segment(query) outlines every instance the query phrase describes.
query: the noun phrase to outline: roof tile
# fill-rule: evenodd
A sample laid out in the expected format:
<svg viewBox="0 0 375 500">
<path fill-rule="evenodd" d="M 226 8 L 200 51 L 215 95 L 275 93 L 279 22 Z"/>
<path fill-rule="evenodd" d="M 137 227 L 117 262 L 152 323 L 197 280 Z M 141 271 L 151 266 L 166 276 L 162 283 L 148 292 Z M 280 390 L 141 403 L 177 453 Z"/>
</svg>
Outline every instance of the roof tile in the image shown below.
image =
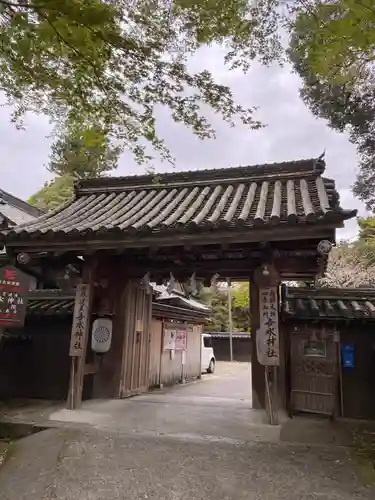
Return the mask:
<svg viewBox="0 0 375 500">
<path fill-rule="evenodd" d="M 300 162 L 259 167 L 241 167 L 232 169 L 212 170 L 210 179 L 209 171 L 159 175 L 157 182 L 150 176 L 99 179 L 79 182 L 76 191 L 76 198 L 70 203 L 35 220 L 12 229 L 6 233 L 5 241 L 45 235 L 75 236 L 86 236 L 95 232 L 110 233 L 114 231 L 126 233 L 173 231 L 196 229 L 248 228 L 282 224 L 313 223 L 328 220 L 340 222 L 355 215 L 357 211 L 344 211 L 338 205 L 338 196 L 332 180 L 320 177 L 324 168 L 314 160 L 305 160 Z"/>
<path fill-rule="evenodd" d="M 375 320 L 375 289 L 340 289 L 326 288 L 318 289 L 290 287 L 286 289 L 282 305 L 283 316 L 285 320 L 309 320 L 313 319 L 336 320 L 371 319 Z"/>
<path fill-rule="evenodd" d="M 32 316 L 39 315 L 61 315 L 65 316 L 73 314 L 75 298 L 75 290 L 69 290 L 53 289 L 45 290 L 40 289 L 31 291 L 29 293 L 27 309 L 27 314 Z M 168 292 L 166 286 L 159 286 L 153 283 L 151 285 L 153 292 L 153 298 L 152 307 L 157 313 L 168 317 L 168 314 L 173 313 L 173 318 L 178 320 L 178 315 L 182 316 L 195 315 L 207 316 L 210 310 L 207 306 L 196 300 L 175 292 Z M 164 301 L 171 301 L 171 304 L 164 304 Z"/>
</svg>

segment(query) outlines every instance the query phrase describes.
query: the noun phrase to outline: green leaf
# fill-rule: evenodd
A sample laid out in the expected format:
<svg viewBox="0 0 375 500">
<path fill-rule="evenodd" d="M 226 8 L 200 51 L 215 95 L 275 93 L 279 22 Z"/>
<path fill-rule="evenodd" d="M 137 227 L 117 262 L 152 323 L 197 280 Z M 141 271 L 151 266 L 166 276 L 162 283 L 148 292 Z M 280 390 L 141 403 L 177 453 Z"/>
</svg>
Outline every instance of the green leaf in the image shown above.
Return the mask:
<svg viewBox="0 0 375 500">
<path fill-rule="evenodd" d="M 51 181 L 46 183 L 42 188 L 29 198 L 28 203 L 33 206 L 35 206 L 43 210 L 51 210 L 57 208 L 57 207 L 73 197 L 74 189 L 74 179 L 69 176 L 61 176 L 63 177 L 58 177 Z"/>
<path fill-rule="evenodd" d="M 232 61 L 249 58 L 248 43 L 253 35 L 253 25 L 248 16 L 250 0 L 229 0 L 211 1 L 174 0 L 172 15 L 162 2 L 151 0 L 139 0 L 132 2 L 125 0 L 14 0 L 10 2 L 3 0 L 0 4 L 0 34 L 2 42 L 0 46 L 0 86 L 14 110 L 14 121 L 19 122 L 27 110 L 48 115 L 54 124 L 69 123 L 85 124 L 90 130 L 96 126 L 107 132 L 120 149 L 128 148 L 139 163 L 149 160 L 151 151 L 172 162 L 171 156 L 162 138 L 157 135 L 154 112 L 160 105 L 169 108 L 173 119 L 186 125 L 200 138 L 214 137 L 214 130 L 204 114 L 204 107 L 208 105 L 231 125 L 238 119 L 251 128 L 257 128 L 261 125 L 253 118 L 254 110 L 237 104 L 228 87 L 216 83 L 208 71 L 192 73 L 187 66 L 187 57 L 204 45 L 216 42 L 226 44 L 238 55 L 231 57 Z M 83 137 L 85 144 L 90 145 L 92 138 Z"/>
</svg>

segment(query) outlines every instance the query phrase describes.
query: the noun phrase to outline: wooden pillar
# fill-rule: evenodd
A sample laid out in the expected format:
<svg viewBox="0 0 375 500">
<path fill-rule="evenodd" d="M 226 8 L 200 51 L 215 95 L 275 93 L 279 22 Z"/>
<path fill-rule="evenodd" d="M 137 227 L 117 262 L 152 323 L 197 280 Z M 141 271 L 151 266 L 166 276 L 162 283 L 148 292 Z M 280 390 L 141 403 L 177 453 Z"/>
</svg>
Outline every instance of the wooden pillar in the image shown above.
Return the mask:
<svg viewBox="0 0 375 500">
<path fill-rule="evenodd" d="M 67 403 L 67 407 L 72 410 L 80 407 L 82 400 L 83 385 L 86 362 L 87 349 L 91 324 L 91 311 L 96 265 L 96 261 L 88 258 L 86 259 L 82 273 L 82 283 L 77 286 L 75 304 L 73 316 L 71 338 L 70 352 L 71 360 L 71 370 Z"/>
<path fill-rule="evenodd" d="M 259 363 L 257 355 L 256 333 L 260 325 L 259 312 L 259 289 L 252 276 L 250 283 L 250 307 L 251 329 L 252 352 L 251 357 L 251 369 L 252 391 L 252 406 L 256 409 L 265 409 L 265 384 L 264 367 Z"/>
<path fill-rule="evenodd" d="M 126 337 L 125 330 L 127 310 L 126 297 L 125 297 L 127 281 L 124 273 L 121 272 L 122 266 L 119 258 L 108 257 L 101 267 L 101 271 L 106 282 L 105 288 L 100 286 L 100 278 L 97 294 L 96 306 L 100 314 L 106 315 L 110 315 L 112 322 L 112 336 L 110 349 L 105 354 L 95 354 L 96 362 L 96 370 L 94 376 L 92 398 L 119 398 L 120 394 L 122 358 L 122 354 Z"/>
<path fill-rule="evenodd" d="M 252 345 L 253 349 L 252 358 L 252 367 L 253 407 L 266 409 L 269 424 L 278 424 L 279 396 L 278 381 L 280 358 L 280 351 L 279 347 L 280 341 L 279 292 L 279 275 L 275 267 L 270 263 L 264 263 L 254 270 L 250 287 L 252 322 Z"/>
</svg>

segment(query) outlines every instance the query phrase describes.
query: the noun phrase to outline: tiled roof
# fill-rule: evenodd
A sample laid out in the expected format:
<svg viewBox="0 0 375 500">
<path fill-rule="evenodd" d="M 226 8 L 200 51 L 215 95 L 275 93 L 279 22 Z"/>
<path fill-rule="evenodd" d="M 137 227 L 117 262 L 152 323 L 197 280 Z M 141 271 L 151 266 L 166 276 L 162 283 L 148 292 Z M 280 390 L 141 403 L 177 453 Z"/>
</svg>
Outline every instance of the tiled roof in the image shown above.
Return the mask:
<svg viewBox="0 0 375 500">
<path fill-rule="evenodd" d="M 43 214 L 43 212 L 18 198 L 0 189 L 0 230 L 1 230 L 35 220 L 38 217 Z M 0 259 L 3 259 L 6 254 L 6 250 L 0 246 Z"/>
<path fill-rule="evenodd" d="M 286 289 L 283 300 L 282 305 L 283 316 L 285 320 L 321 319 L 328 320 L 360 319 L 375 320 L 375 289 L 346 289 L 324 288 L 320 289 L 302 288 L 290 288 Z"/>
<path fill-rule="evenodd" d="M 1 219 L 5 220 L 11 225 L 17 225 L 25 223 L 33 220 L 43 214 L 42 211 L 32 206 L 18 198 L 0 189 L 0 226 L 1 224 Z"/>
<path fill-rule="evenodd" d="M 149 283 L 154 291 L 154 292 L 158 294 L 157 300 L 172 305 L 186 307 L 190 309 L 194 309 L 199 310 L 208 314 L 212 309 L 201 302 L 191 297 L 188 297 L 181 291 L 178 289 L 182 289 L 181 285 L 177 282 L 174 289 L 168 292 L 168 286 L 164 285 L 158 285 L 154 283 Z"/>
<path fill-rule="evenodd" d="M 33 316 L 43 316 L 48 315 L 65 316 L 69 316 L 73 314 L 75 298 L 72 290 L 65 291 L 61 290 L 35 290 L 30 292 L 28 301 L 27 314 Z M 196 307 L 196 301 L 190 304 L 190 299 L 185 298 L 185 302 L 178 306 L 163 303 L 158 300 L 159 293 L 155 292 L 152 304 L 152 309 L 155 316 L 169 317 L 171 319 L 184 319 L 201 318 L 202 320 L 207 316 L 208 312 L 207 308 Z"/>
<path fill-rule="evenodd" d="M 14 228 L 6 233 L 5 243 L 15 240 L 44 239 L 88 238 L 92 235 L 110 237 L 119 235 L 161 233 L 172 234 L 179 231 L 254 228 L 301 223 L 330 222 L 340 224 L 343 220 L 356 216 L 356 211 L 345 211 L 340 208 L 334 182 L 321 176 L 325 167 L 320 160 L 301 160 L 303 161 L 250 167 L 240 167 L 228 169 L 173 173 L 151 176 L 138 176 L 118 178 L 105 178 L 82 181 L 76 186 L 75 200 L 33 221 Z"/>
</svg>

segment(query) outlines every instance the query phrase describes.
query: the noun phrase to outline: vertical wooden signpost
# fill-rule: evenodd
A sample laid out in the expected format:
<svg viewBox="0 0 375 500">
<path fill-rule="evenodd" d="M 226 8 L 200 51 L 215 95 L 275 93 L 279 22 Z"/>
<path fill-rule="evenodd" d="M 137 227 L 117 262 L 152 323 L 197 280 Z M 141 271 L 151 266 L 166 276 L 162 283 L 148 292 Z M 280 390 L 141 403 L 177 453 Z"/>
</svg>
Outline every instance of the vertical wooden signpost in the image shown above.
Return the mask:
<svg viewBox="0 0 375 500">
<path fill-rule="evenodd" d="M 266 390 L 265 401 L 270 425 L 278 424 L 277 399 L 277 368 L 280 362 L 279 335 L 278 304 L 278 295 L 276 286 L 270 287 L 263 287 L 259 289 L 260 323 L 260 327 L 257 332 L 257 351 L 259 363 L 265 366 L 265 386 Z"/>
<path fill-rule="evenodd" d="M 77 285 L 73 318 L 69 353 L 72 358 L 71 369 L 70 384 L 68 398 L 68 409 L 75 409 L 80 406 L 82 398 L 83 381 L 86 353 L 88 338 L 91 298 L 91 288 L 90 284 L 81 284 Z"/>
<path fill-rule="evenodd" d="M 259 288 L 259 327 L 256 333 L 256 339 L 257 357 L 259 364 L 264 365 L 265 391 L 265 405 L 269 423 L 272 425 L 278 425 L 278 385 L 277 378 L 280 361 L 279 318 L 278 310 L 279 308 L 279 297 L 278 293 L 279 277 L 277 270 L 271 265 L 265 263 L 255 271 L 254 276 L 256 282 Z"/>
</svg>

